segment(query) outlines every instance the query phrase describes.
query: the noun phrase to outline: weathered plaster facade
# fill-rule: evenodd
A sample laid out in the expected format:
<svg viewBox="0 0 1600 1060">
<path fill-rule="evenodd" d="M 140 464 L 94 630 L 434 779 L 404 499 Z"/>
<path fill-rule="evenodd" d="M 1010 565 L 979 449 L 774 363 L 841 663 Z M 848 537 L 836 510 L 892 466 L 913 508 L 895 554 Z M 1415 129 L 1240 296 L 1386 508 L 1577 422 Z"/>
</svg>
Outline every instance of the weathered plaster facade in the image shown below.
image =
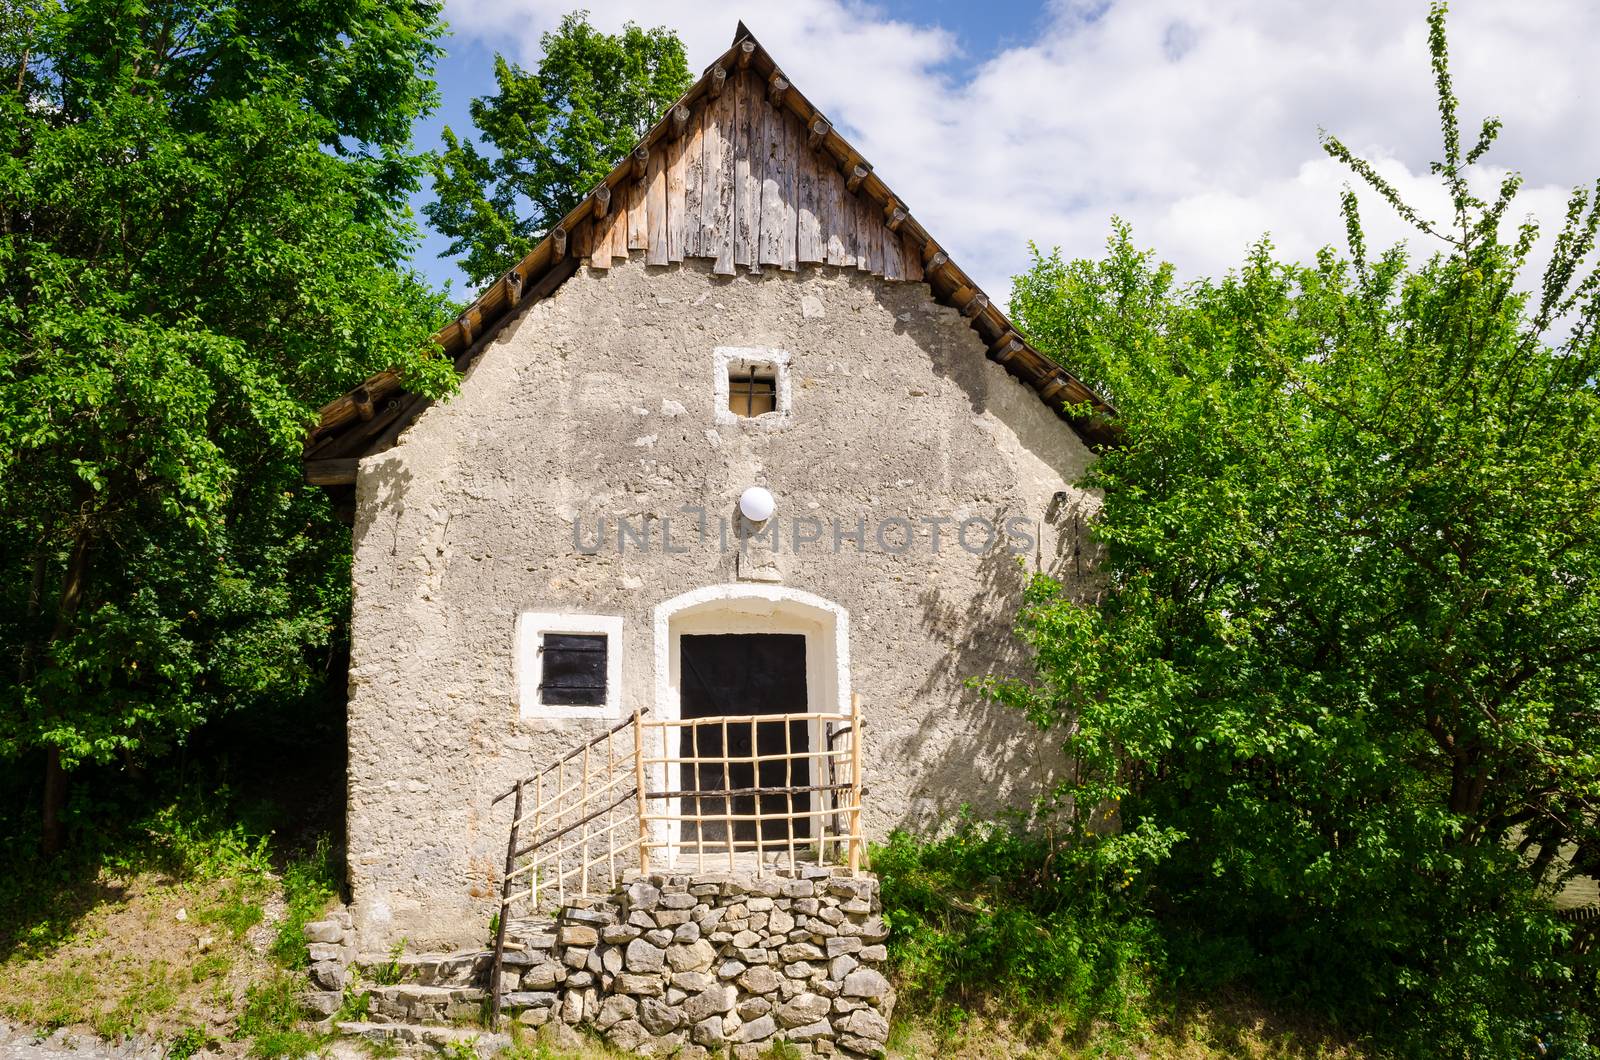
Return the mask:
<svg viewBox="0 0 1600 1060">
<path fill-rule="evenodd" d="M 404 936 L 414 948 L 481 940 L 494 909 L 510 808 L 492 797 L 609 720 L 524 716 L 518 687 L 516 625 L 525 612 L 621 617 L 621 711 L 657 707 L 664 685 L 657 610 L 669 601 L 717 586 L 772 587 L 820 598 L 847 617 L 846 659 L 833 659 L 837 695 L 861 694 L 866 721 L 867 831 L 877 839 L 898 825 L 933 830 L 969 803 L 982 811 L 1027 800 L 1056 760 L 1049 742 L 963 685 L 967 677 L 1017 668 L 1021 655 L 1010 631 L 1025 566 L 1074 577 L 1081 525 L 1095 501 L 1072 486 L 1094 458 L 1069 425 L 985 354 L 984 344 L 955 310 L 935 303 L 926 286 L 827 267 L 724 278 L 702 261 L 654 268 L 639 255 L 607 271 L 582 269 L 548 298 L 525 309 L 478 358 L 455 397 L 431 406 L 392 449 L 362 461 L 357 482 L 349 781 L 349 870 L 362 942 L 374 948 Z M 716 406 L 718 347 L 785 351 L 790 409 L 784 418 L 730 421 Z M 737 529 L 736 499 L 750 484 L 766 485 L 778 500 L 779 549 L 721 547 L 718 519 Z M 958 546 L 957 523 L 972 517 L 1024 520 L 1037 545 L 1020 559 L 1001 544 L 978 557 Z M 819 610 L 743 607 L 744 622 L 804 620 Z M 823 537 L 794 551 L 788 532 L 795 516 L 819 519 Z M 617 519 L 650 528 L 648 547 L 617 550 Z M 883 548 L 873 529 L 898 516 L 918 529 L 908 549 L 892 523 Z M 835 551 L 833 519 L 849 534 L 866 519 L 864 549 L 846 537 Z M 927 519 L 942 518 L 940 549 L 933 551 Z M 596 520 L 604 517 L 609 538 L 595 551 Z M 708 513 L 704 539 L 686 508 Z"/>
</svg>

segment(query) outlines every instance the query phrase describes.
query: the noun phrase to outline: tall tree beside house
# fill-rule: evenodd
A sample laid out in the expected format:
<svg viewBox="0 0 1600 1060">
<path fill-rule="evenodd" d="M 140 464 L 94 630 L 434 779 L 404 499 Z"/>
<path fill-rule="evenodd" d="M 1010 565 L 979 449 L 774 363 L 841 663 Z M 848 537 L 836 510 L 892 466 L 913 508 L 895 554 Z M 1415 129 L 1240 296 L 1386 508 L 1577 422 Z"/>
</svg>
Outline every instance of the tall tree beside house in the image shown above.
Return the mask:
<svg viewBox="0 0 1600 1060">
<path fill-rule="evenodd" d="M 496 95 L 473 100 L 470 113 L 485 151 L 446 127 L 443 152 L 432 163 L 435 200 L 423 208 L 432 226 L 452 240 L 448 252 L 460 256 L 461 267 L 474 285 L 494 279 L 527 253 L 615 164 L 692 83 L 683 45 L 674 32 L 662 27 L 646 30 L 630 22 L 615 36 L 591 27 L 585 11 L 566 15 L 557 30 L 542 36 L 539 67 L 533 74 L 495 55 Z"/>
<path fill-rule="evenodd" d="M 1600 272 L 1591 262 L 1600 221 L 1600 186 L 1574 191 L 1542 274 L 1527 275 L 1538 228 L 1509 218 L 1521 178 L 1476 171 L 1500 128 L 1494 119 L 1463 140 L 1447 62 L 1442 8 L 1430 16 L 1449 216 L 1428 219 L 1335 138 L 1325 148 L 1420 232 L 1430 256 L 1367 250 L 1354 193 L 1344 196 L 1349 256 L 1324 251 L 1310 268 L 1279 263 L 1265 242 L 1226 280 L 1181 285 L 1119 229 L 1106 261 L 1070 263 L 1042 254 L 1017 284 L 1012 309 L 1021 328 L 1108 388 L 1119 408 L 1126 446 L 1106 454 L 1089 475 L 1106 500 L 1096 533 L 1106 548 L 1104 602 L 1081 608 L 1045 578 L 1031 588 L 1020 629 L 1037 654 L 1037 679 L 990 688 L 1064 736 L 1080 770 L 1069 789 L 1085 815 L 1118 799 L 1123 832 L 1147 836 L 1158 855 L 1141 882 L 1172 927 L 1174 964 L 1199 978 L 1239 976 L 1398 1035 L 1415 1055 L 1533 1055 L 1586 1055 L 1600 1039 L 1600 973 L 1552 902 L 1572 874 L 1600 871 Z M 1086 819 L 1080 838 L 1102 843 Z"/>
<path fill-rule="evenodd" d="M 346 542 L 319 493 L 299 485 L 299 450 L 316 405 L 369 372 L 397 363 L 417 388 L 439 393 L 453 382 L 453 368 L 429 353 L 439 300 L 402 266 L 414 236 L 403 202 L 421 178 L 421 161 L 406 154 L 411 121 L 431 105 L 440 6 L 430 0 L 366 0 L 352 4 L 161 3 L 32 0 L 0 18 L 0 491 L 0 641 L 7 655 L 0 690 L 0 758 L 39 770 L 44 846 L 62 845 L 67 774 L 85 762 L 137 761 L 172 744 L 208 716 L 258 698 L 294 695 L 319 679 L 314 657 L 343 619 Z"/>
</svg>

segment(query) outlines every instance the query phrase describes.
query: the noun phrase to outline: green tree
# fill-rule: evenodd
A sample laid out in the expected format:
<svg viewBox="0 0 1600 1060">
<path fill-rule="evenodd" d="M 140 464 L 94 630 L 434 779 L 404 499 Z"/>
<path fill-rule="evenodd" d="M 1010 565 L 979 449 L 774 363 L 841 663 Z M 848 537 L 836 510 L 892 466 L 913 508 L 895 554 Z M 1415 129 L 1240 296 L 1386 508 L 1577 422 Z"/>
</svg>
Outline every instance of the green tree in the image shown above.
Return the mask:
<svg viewBox="0 0 1600 1060">
<path fill-rule="evenodd" d="M 1537 1035 L 1578 1050 L 1600 1040 L 1596 964 L 1574 951 L 1551 897 L 1574 872 L 1600 859 L 1600 271 L 1587 265 L 1600 223 L 1600 188 L 1575 190 L 1541 276 L 1528 276 L 1537 225 L 1507 221 L 1521 179 L 1513 172 L 1480 198 L 1481 162 L 1500 128 L 1491 118 L 1464 144 L 1447 64 L 1443 8 L 1429 16 L 1444 154 L 1434 167 L 1453 206 L 1448 219 L 1429 221 L 1334 137 L 1324 146 L 1438 248 L 1420 259 L 1400 247 L 1369 257 L 1353 191 L 1343 197 L 1349 255 L 1324 251 L 1310 268 L 1278 262 L 1265 241 L 1225 280 L 1181 285 L 1119 227 L 1104 262 L 1069 262 L 1041 253 L 1017 283 L 1012 309 L 1027 334 L 1101 383 L 1118 404 L 1126 445 L 1099 460 L 1087 482 L 1102 491 L 1103 594 L 1097 607 L 1080 606 L 1047 578 L 1030 587 L 1019 628 L 1037 654 L 1035 680 L 991 683 L 991 692 L 1062 732 L 1079 771 L 1066 789 L 1081 817 L 1116 804 L 1122 827 L 1174 842 L 1143 880 L 1174 933 L 1174 964 L 1196 978 L 1239 975 L 1397 1035 L 1417 1055 L 1528 1055 Z"/>
<path fill-rule="evenodd" d="M 432 226 L 452 240 L 447 253 L 459 255 L 461 267 L 475 285 L 499 277 L 518 260 L 607 173 L 692 82 L 681 41 L 669 28 L 642 29 L 629 22 L 617 36 L 593 29 L 583 11 L 567 14 L 556 31 L 542 36 L 542 59 L 532 75 L 496 54 L 497 95 L 473 100 L 470 113 L 486 152 L 446 127 L 443 152 L 432 163 L 435 200 L 423 208 Z"/>
<path fill-rule="evenodd" d="M 207 716 L 254 699 L 297 695 L 320 679 L 313 652 L 328 645 L 344 616 L 347 544 L 324 499 L 299 481 L 299 450 L 315 406 L 373 369 L 400 364 L 413 385 L 437 394 L 454 381 L 450 365 L 429 353 L 439 299 L 402 266 L 414 237 L 403 199 L 419 182 L 422 163 L 406 154 L 411 121 L 431 105 L 440 6 L 432 0 L 363 0 L 352 4 L 33 0 L 0 18 L 0 462 L 0 638 L 10 658 L 0 690 L 0 758 L 43 766 L 42 831 L 47 850 L 62 844 L 67 773 L 84 762 L 135 761 L 168 747 Z"/>
</svg>

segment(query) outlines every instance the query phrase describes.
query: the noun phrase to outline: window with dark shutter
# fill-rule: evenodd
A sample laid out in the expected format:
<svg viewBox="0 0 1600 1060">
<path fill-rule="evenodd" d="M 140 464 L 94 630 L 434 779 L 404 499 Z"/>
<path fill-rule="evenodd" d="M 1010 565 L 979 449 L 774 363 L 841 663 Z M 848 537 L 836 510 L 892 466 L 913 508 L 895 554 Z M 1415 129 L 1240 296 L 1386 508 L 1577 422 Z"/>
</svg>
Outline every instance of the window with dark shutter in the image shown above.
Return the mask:
<svg viewBox="0 0 1600 1060">
<path fill-rule="evenodd" d="M 558 705 L 600 706 L 606 703 L 608 637 L 604 635 L 547 633 L 542 636 L 539 696 L 542 703 Z"/>
</svg>

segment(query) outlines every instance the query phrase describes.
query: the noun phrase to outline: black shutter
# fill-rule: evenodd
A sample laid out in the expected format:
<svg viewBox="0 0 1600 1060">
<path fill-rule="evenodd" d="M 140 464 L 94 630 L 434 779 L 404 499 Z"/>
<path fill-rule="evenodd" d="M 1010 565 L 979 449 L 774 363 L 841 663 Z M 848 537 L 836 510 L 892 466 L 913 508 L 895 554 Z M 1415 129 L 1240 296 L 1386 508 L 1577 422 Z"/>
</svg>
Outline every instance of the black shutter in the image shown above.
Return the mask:
<svg viewBox="0 0 1600 1060">
<path fill-rule="evenodd" d="M 577 705 L 594 706 L 605 705 L 606 695 L 608 638 L 603 635 L 589 635 L 548 633 L 543 635 L 541 651 L 542 659 L 541 680 L 539 688 L 541 702 L 552 705 Z"/>
</svg>

